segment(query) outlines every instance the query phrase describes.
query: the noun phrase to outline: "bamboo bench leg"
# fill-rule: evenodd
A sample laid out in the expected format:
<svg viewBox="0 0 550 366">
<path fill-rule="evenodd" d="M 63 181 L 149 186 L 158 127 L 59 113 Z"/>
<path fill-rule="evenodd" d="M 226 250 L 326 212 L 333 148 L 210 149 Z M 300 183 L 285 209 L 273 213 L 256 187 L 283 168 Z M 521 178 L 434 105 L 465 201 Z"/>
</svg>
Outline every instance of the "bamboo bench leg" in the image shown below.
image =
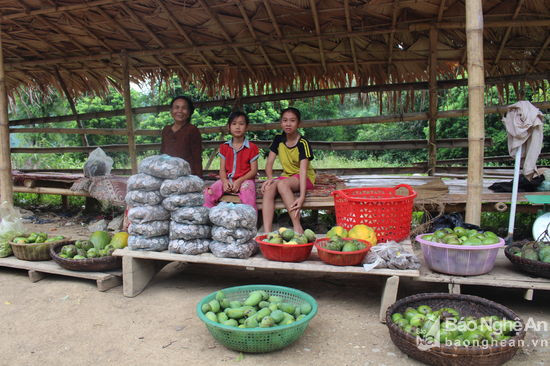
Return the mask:
<svg viewBox="0 0 550 366">
<path fill-rule="evenodd" d="M 380 309 L 379 318 L 380 322 L 385 323 L 386 312 L 389 306 L 395 302 L 397 298 L 398 289 L 399 281 L 399 276 L 392 276 L 387 278 L 385 286 L 382 295 Z"/>
<path fill-rule="evenodd" d="M 34 283 L 39 281 L 49 275 L 48 274 L 48 273 L 41 272 L 33 270 L 28 270 L 28 274 L 30 281 Z"/>
<path fill-rule="evenodd" d="M 122 261 L 123 277 L 123 294 L 127 297 L 134 297 L 141 293 L 152 279 L 168 262 L 154 260 L 133 258 L 132 257 L 124 256 Z"/>
<path fill-rule="evenodd" d="M 456 284 L 450 283 L 448 285 L 449 293 L 452 294 L 459 294 L 461 293 L 461 289 L 460 284 Z"/>
<path fill-rule="evenodd" d="M 99 291 L 103 292 L 115 287 L 116 287 L 122 284 L 122 280 L 120 276 L 112 276 L 105 279 L 100 279 L 96 280 L 97 287 Z"/>
</svg>

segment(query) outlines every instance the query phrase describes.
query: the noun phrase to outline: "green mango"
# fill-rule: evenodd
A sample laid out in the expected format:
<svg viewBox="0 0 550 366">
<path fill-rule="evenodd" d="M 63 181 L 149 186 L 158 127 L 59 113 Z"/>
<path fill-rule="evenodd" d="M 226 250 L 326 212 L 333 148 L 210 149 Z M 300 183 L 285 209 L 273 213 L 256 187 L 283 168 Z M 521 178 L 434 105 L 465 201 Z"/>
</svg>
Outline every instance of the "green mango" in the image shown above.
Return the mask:
<svg viewBox="0 0 550 366">
<path fill-rule="evenodd" d="M 310 313 L 312 309 L 311 305 L 309 303 L 305 303 L 301 305 L 300 304 L 301 313 L 306 315 Z"/>
<path fill-rule="evenodd" d="M 357 246 L 354 242 L 350 241 L 347 241 L 342 248 L 342 252 L 351 252 L 356 251 L 358 250 Z"/>
<path fill-rule="evenodd" d="M 239 325 L 237 321 L 238 320 L 233 319 L 229 319 L 225 321 L 221 324 L 234 327 L 238 327 Z"/>
<path fill-rule="evenodd" d="M 76 255 L 71 259 L 76 259 L 74 260 L 81 259 L 86 259 L 88 258 L 80 255 Z"/>
<path fill-rule="evenodd" d="M 85 241 L 81 241 L 81 248 L 87 251 L 92 248 L 94 248 L 94 244 L 87 240 L 83 240 Z"/>
<path fill-rule="evenodd" d="M 549 257 L 550 255 L 550 246 L 545 246 L 540 249 L 539 248 L 538 255 L 540 260 L 543 261 L 544 261 L 543 258 L 545 257 Z"/>
<path fill-rule="evenodd" d="M 539 257 L 535 249 L 531 248 L 533 247 L 524 246 L 522 249 L 522 257 L 531 260 L 538 261 Z"/>
<path fill-rule="evenodd" d="M 262 293 L 261 293 L 258 291 L 252 291 L 248 296 L 246 300 L 245 300 L 243 304 L 245 305 L 254 306 L 258 305 L 263 299 Z"/>
<path fill-rule="evenodd" d="M 211 311 L 207 311 L 205 314 L 206 317 L 210 320 L 217 323 L 218 321 L 218 319 L 215 313 Z"/>
<path fill-rule="evenodd" d="M 281 234 L 282 239 L 285 241 L 289 241 L 293 239 L 295 235 L 295 232 L 291 229 L 285 229 Z"/>
<path fill-rule="evenodd" d="M 18 244 L 24 244 L 28 242 L 28 238 L 24 237 L 16 237 L 12 239 L 12 242 Z"/>
<path fill-rule="evenodd" d="M 92 248 L 87 251 L 87 257 L 90 258 L 98 258 L 99 256 L 99 252 L 96 248 Z"/>
<path fill-rule="evenodd" d="M 67 255 L 67 257 L 71 258 L 78 254 L 77 251 L 77 249 L 75 245 L 66 245 L 62 247 L 61 252 L 62 253 L 66 255 Z"/>
<path fill-rule="evenodd" d="M 228 315 L 225 312 L 221 312 L 217 314 L 217 319 L 219 323 L 223 323 L 223 322 L 228 320 L 229 319 Z"/>
<path fill-rule="evenodd" d="M 316 239 L 316 235 L 311 229 L 307 229 L 304 232 L 304 234 L 307 238 L 309 243 L 310 242 L 314 242 Z"/>
</svg>

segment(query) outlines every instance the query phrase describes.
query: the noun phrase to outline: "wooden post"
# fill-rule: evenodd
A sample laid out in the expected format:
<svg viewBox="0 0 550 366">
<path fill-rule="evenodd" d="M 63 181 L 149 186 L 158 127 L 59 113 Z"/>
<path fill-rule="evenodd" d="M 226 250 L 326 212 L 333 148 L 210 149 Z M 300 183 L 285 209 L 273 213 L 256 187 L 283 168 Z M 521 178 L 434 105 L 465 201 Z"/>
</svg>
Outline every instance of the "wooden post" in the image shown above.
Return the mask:
<svg viewBox="0 0 550 366">
<path fill-rule="evenodd" d="M 128 147 L 130 159 L 131 164 L 132 174 L 137 174 L 137 161 L 135 139 L 133 118 L 132 114 L 131 105 L 131 98 L 129 78 L 129 70 L 128 57 L 127 53 L 123 51 L 121 55 L 123 67 L 123 92 L 125 111 L 127 125 L 128 137 Z"/>
<path fill-rule="evenodd" d="M 430 44 L 429 75 L 429 128 L 428 151 L 428 175 L 433 176 L 435 173 L 437 147 L 436 146 L 436 129 L 438 105 L 437 84 L 437 75 L 436 71 L 437 65 L 437 52 L 438 32 L 435 27 L 431 27 L 429 33 Z"/>
<path fill-rule="evenodd" d="M 0 32 L 0 203 L 5 201 L 12 205 L 13 205 L 13 192 L 11 168 L 10 144 L 9 123 L 7 108 L 7 99 L 6 82 L 4 70 L 4 65 L 2 48 L 1 29 Z"/>
<path fill-rule="evenodd" d="M 466 223 L 480 225 L 482 201 L 481 197 L 483 186 L 484 135 L 484 76 L 483 41 L 483 21 L 482 0 L 466 0 L 466 25 L 467 47 L 468 93 L 469 110 L 468 137 L 469 142 L 468 161 L 467 195 L 466 210 Z"/>
</svg>

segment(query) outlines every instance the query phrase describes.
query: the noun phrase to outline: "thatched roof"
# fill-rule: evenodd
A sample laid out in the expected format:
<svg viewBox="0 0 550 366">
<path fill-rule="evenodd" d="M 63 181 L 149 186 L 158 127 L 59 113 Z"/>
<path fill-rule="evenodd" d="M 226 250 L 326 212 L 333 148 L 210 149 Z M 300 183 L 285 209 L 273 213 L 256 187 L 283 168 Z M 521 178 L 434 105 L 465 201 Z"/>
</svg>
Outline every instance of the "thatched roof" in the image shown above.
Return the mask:
<svg viewBox="0 0 550 366">
<path fill-rule="evenodd" d="M 429 32 L 431 26 L 437 28 L 438 79 L 454 78 L 464 71 L 466 59 L 465 10 L 464 0 L 242 0 L 90 0 L 0 0 L 2 43 L 8 91 L 11 95 L 17 87 L 60 87 L 59 75 L 74 96 L 86 91 L 102 92 L 110 83 L 119 84 L 122 79 L 121 53 L 124 49 L 129 57 L 131 79 L 136 82 L 158 78 L 165 79 L 174 73 L 178 73 L 183 85 L 191 81 L 216 95 L 223 91 L 239 96 L 244 86 L 252 85 L 261 93 L 264 87 L 279 91 L 428 80 Z M 550 71 L 550 12 L 548 0 L 484 0 L 484 57 L 487 76 L 508 75 Z"/>
</svg>

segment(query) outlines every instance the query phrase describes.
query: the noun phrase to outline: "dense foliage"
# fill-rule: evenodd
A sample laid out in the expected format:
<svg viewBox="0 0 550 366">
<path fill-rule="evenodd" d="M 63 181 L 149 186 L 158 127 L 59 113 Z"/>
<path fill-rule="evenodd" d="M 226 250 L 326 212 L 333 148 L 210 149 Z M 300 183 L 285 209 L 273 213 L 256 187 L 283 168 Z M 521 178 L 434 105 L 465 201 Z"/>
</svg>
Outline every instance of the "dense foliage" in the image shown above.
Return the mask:
<svg viewBox="0 0 550 366">
<path fill-rule="evenodd" d="M 381 100 L 375 96 L 354 95 L 326 97 L 295 101 L 291 104 L 302 111 L 304 120 L 350 118 L 379 115 L 381 109 L 384 114 L 428 110 L 426 92 L 416 92 L 413 106 L 403 93 L 395 99 L 384 94 Z M 310 141 L 372 141 L 418 139 L 426 139 L 428 134 L 427 121 L 408 122 L 310 128 L 301 131 Z M 427 160 L 427 149 L 403 151 L 389 148 L 381 151 L 316 151 L 318 167 L 328 167 L 323 161 L 349 166 L 373 166 L 404 165 Z M 10 120 L 25 118 L 71 114 L 68 103 L 63 96 L 54 94 L 31 98 L 25 94 L 21 94 L 12 105 Z M 172 85 L 154 85 L 146 89 L 132 89 L 132 107 L 168 104 L 174 95 L 185 94 L 198 101 L 209 99 L 206 95 L 192 86 L 184 92 L 175 79 Z M 80 168 L 87 157 L 84 153 L 64 154 L 13 154 L 13 160 L 15 168 Z M 81 146 L 81 136 L 74 134 L 56 134 L 35 133 L 31 134 L 12 134 L 12 147 L 33 147 Z M 103 97 L 87 95 L 76 100 L 76 108 L 79 113 L 124 109 L 123 97 L 114 89 L 107 95 Z M 486 148 L 486 156 L 507 155 L 507 136 L 499 115 L 485 115 L 485 135 L 493 140 L 493 144 Z M 281 109 L 290 105 L 288 101 L 244 105 L 244 110 L 254 124 L 277 122 Z M 207 126 L 222 126 L 226 124 L 231 106 L 196 109 L 192 122 L 200 127 Z M 466 138 L 468 131 L 467 117 L 439 119 L 437 123 L 437 138 Z M 439 91 L 439 110 L 467 109 L 467 88 L 461 87 Z M 172 122 L 169 111 L 156 114 L 142 114 L 134 116 L 137 129 L 158 130 Z M 81 121 L 86 128 L 125 128 L 125 116 Z M 105 135 L 87 135 L 90 145 L 126 144 L 127 136 Z M 467 148 L 439 148 L 437 155 L 438 160 L 467 157 Z M 506 101 L 500 99 L 495 88 L 488 88 L 486 94 L 486 105 L 511 103 L 516 101 L 515 92 L 511 90 Z M 278 130 L 248 132 L 250 139 L 271 140 Z M 544 91 L 526 88 L 525 100 L 540 101 L 545 100 Z M 109 153 L 115 159 L 115 168 L 129 167 L 127 153 Z M 137 136 L 136 143 L 160 143 L 160 136 Z M 38 125 L 35 127 L 76 127 L 76 121 Z M 213 133 L 202 135 L 205 140 L 225 140 L 228 135 Z M 550 139 L 546 138 L 544 152 L 550 151 Z M 545 124 L 545 135 L 550 134 L 550 126 Z M 211 151 L 205 152 L 205 164 Z M 153 150 L 144 154 L 154 154 Z"/>
</svg>

